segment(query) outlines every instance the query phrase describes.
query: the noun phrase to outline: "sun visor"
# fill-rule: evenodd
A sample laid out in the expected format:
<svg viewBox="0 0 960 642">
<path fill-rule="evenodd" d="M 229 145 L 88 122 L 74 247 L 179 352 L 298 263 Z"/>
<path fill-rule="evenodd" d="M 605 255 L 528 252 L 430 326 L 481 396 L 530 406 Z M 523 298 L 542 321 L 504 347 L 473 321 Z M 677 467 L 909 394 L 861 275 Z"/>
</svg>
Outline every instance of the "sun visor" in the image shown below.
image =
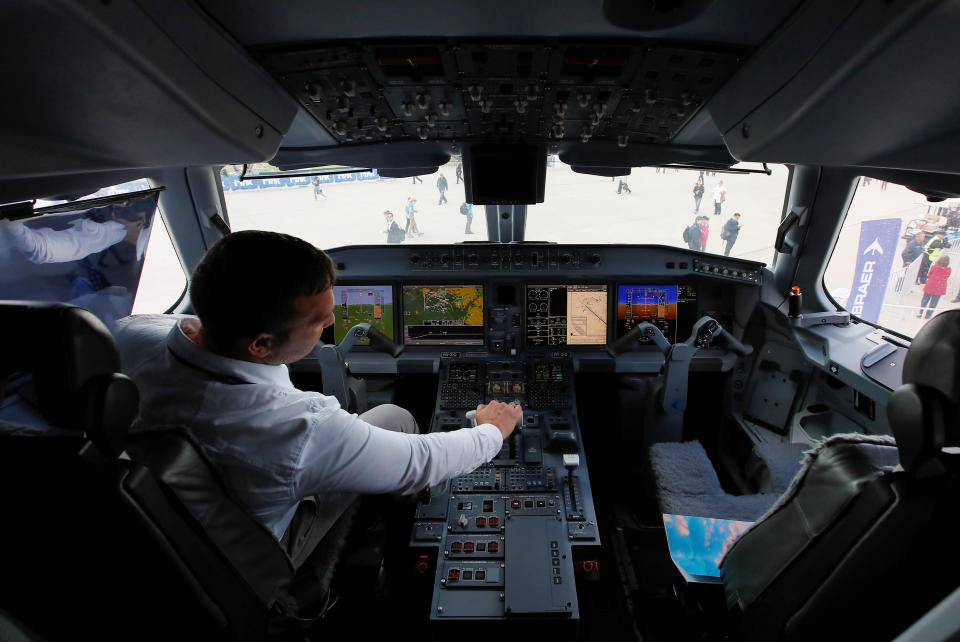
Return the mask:
<svg viewBox="0 0 960 642">
<path fill-rule="evenodd" d="M 631 167 L 595 167 L 571 166 L 571 170 L 576 173 L 608 177 L 612 177 L 627 176 L 631 174 Z"/>
<path fill-rule="evenodd" d="M 614 142 L 597 140 L 586 143 L 568 142 L 560 146 L 559 157 L 561 161 L 572 166 L 583 168 L 590 167 L 608 168 L 654 166 L 671 164 L 710 167 L 725 169 L 737 163 L 726 148 L 721 146 L 686 146 L 631 143 L 621 146 Z"/>
<path fill-rule="evenodd" d="M 296 148 L 281 148 L 270 163 L 281 170 L 295 169 L 325 165 L 342 165 L 380 169 L 382 175 L 386 176 L 382 170 L 390 168 L 397 169 L 420 169 L 440 166 L 449 162 L 451 156 L 449 143 L 429 142 L 410 142 L 397 142 L 386 145 L 382 143 L 363 144 L 347 146 Z"/>
</svg>

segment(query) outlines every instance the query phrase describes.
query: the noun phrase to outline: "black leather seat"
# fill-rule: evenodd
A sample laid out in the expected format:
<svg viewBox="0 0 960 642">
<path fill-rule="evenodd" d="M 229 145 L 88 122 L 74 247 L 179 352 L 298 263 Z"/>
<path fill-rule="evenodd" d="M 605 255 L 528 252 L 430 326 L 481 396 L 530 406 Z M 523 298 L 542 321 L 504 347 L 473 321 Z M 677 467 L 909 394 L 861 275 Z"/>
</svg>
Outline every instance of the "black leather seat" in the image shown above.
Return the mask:
<svg viewBox="0 0 960 642">
<path fill-rule="evenodd" d="M 6 527 L 0 530 L 0 605 L 50 639 L 256 639 L 300 625 L 298 602 L 290 592 L 294 573 L 289 558 L 270 533 L 237 507 L 211 464 L 186 431 L 175 428 L 152 431 L 131 439 L 132 460 L 122 455 L 139 400 L 135 384 L 119 372 L 120 361 L 108 330 L 90 312 L 68 305 L 25 302 L 0 302 L 0 328 L 18 339 L 15 349 L 3 356 L 3 370 L 28 373 L 33 379 L 25 396 L 36 400 L 36 421 L 46 425 L 42 431 L 21 430 L 0 440 L 0 490 Z M 52 448 L 61 438 L 36 437 L 64 429 L 74 431 L 63 447 Z"/>
<path fill-rule="evenodd" d="M 960 311 L 948 311 L 928 322 L 911 344 L 903 370 L 904 385 L 892 394 L 886 410 L 896 440 L 841 435 L 827 441 L 812 454 L 791 487 L 765 517 L 735 542 L 720 566 L 728 606 L 742 616 L 741 628 L 749 640 L 892 639 L 960 584 L 960 558 L 956 554 L 956 534 L 960 525 L 958 495 L 960 428 Z"/>
</svg>

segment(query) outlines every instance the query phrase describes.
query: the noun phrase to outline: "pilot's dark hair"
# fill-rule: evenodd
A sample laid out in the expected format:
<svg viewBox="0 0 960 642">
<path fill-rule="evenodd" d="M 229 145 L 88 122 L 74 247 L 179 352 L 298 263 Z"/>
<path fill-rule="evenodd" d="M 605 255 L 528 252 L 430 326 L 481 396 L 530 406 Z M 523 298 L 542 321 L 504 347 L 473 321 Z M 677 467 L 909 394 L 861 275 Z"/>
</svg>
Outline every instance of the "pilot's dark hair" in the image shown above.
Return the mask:
<svg viewBox="0 0 960 642">
<path fill-rule="evenodd" d="M 238 341 L 264 332 L 273 333 L 280 342 L 286 340 L 290 322 L 295 318 L 294 298 L 322 293 L 334 284 L 336 277 L 335 265 L 327 254 L 301 239 L 285 234 L 252 230 L 232 233 L 218 240 L 207 252 L 195 270 L 190 285 L 190 298 L 204 328 L 205 337 L 214 351 L 226 351 Z"/>
</svg>

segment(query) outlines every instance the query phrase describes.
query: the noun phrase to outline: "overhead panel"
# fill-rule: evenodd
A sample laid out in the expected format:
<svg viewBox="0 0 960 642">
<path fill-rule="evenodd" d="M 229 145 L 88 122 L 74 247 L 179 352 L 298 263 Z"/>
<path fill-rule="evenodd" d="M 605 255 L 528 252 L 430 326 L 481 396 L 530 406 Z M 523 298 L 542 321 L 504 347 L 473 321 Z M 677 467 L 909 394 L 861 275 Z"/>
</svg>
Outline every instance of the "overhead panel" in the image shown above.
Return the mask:
<svg viewBox="0 0 960 642">
<path fill-rule="evenodd" d="M 744 52 L 718 48 L 631 40 L 616 42 L 492 42 L 484 41 L 336 44 L 258 52 L 265 66 L 342 145 L 389 141 L 519 142 L 606 141 L 625 146 L 631 143 L 668 144 L 738 67 Z"/>
</svg>

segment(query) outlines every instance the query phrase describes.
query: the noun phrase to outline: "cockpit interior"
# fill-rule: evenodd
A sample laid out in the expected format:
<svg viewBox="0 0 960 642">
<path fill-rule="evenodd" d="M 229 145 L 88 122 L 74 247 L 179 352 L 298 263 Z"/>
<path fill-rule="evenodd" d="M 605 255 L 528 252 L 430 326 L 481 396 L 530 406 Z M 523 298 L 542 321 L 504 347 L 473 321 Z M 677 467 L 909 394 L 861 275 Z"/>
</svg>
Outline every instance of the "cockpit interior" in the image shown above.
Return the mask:
<svg viewBox="0 0 960 642">
<path fill-rule="evenodd" d="M 960 637 L 960 565 L 955 554 L 960 480 L 960 104 L 954 37 L 960 27 L 960 4 L 947 0 L 631 0 L 455 3 L 426 0 L 348 6 L 307 0 L 17 0 L 0 5 L 0 51 L 4 52 L 0 181 L 0 326 L 8 340 L 0 361 L 0 639 L 313 640 L 397 635 L 428 640 L 554 639 L 574 642 L 689 640 L 951 640 Z M 142 397 L 115 342 L 118 321 L 130 315 L 194 315 L 190 277 L 213 243 L 243 229 L 290 233 L 327 252 L 335 269 L 333 320 L 312 352 L 287 366 L 294 386 L 333 398 L 351 414 L 393 403 L 411 412 L 422 434 L 475 430 L 480 405 L 515 402 L 523 413 L 497 455 L 479 467 L 403 497 L 381 497 L 384 508 L 366 522 L 339 520 L 321 542 L 325 574 L 304 581 L 274 535 L 249 512 L 187 424 L 134 433 Z"/>
</svg>

